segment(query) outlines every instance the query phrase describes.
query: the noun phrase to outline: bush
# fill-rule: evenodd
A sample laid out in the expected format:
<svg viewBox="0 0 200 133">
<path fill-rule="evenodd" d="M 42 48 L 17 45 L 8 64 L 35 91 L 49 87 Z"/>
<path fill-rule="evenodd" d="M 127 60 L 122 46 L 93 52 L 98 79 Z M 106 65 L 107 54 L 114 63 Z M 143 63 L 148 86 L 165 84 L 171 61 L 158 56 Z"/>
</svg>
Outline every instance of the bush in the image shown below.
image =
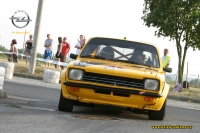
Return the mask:
<svg viewBox="0 0 200 133">
<path fill-rule="evenodd" d="M 0 51 L 5 52 L 10 51 L 3 46 L 3 45 L 0 45 Z M 4 54 L 0 54 L 0 58 L 6 58 L 8 57 Z"/>
<path fill-rule="evenodd" d="M 0 51 L 10 51 L 4 47 L 6 46 L 4 46 L 0 45 Z"/>
</svg>

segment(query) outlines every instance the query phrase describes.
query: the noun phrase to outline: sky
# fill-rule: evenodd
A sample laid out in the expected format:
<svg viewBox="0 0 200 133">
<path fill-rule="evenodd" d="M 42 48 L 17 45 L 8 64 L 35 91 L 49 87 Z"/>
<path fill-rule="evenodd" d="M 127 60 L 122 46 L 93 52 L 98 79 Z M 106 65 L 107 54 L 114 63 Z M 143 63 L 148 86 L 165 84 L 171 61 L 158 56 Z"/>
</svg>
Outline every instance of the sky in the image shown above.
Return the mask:
<svg viewBox="0 0 200 133">
<path fill-rule="evenodd" d="M 58 41 L 58 37 L 62 37 L 66 36 L 70 44 L 71 48 L 70 53 L 75 53 L 76 49 L 74 47 L 80 34 L 85 34 L 86 40 L 91 37 L 97 36 L 117 38 L 123 38 L 125 37 L 129 40 L 141 41 L 151 43 L 157 45 L 162 56 L 165 48 L 169 48 L 169 54 L 171 57 L 171 62 L 170 66 L 173 70 L 172 73 L 177 73 L 178 69 L 178 56 L 176 48 L 175 42 L 169 41 L 169 38 L 158 37 L 154 36 L 155 28 L 145 26 L 143 21 L 141 18 L 143 15 L 143 8 L 144 1 L 142 0 L 83 0 L 44 0 L 43 5 L 42 16 L 40 26 L 38 46 L 38 52 L 43 54 L 45 49 L 44 47 L 44 43 L 47 34 L 50 34 L 52 39 L 54 40 L 53 47 L 53 51 L 55 54 L 57 47 Z M 7 0 L 5 1 L 1 0 L 0 3 L 0 44 L 8 48 L 10 47 L 10 43 L 12 39 L 17 39 L 17 48 L 23 48 L 24 41 L 29 40 L 29 33 L 35 35 L 34 34 L 35 24 L 37 12 L 38 4 L 38 0 Z M 184 74 L 186 74 L 187 64 L 188 61 L 188 74 L 196 77 L 200 72 L 198 65 L 200 62 L 197 60 L 200 56 L 200 51 L 194 51 L 191 49 L 189 49 L 186 57 Z M 24 28 L 21 29 L 14 26 L 9 18 L 18 10 L 22 10 L 26 12 L 29 16 L 32 21 Z M 21 34 L 15 34 L 23 31 L 29 32 L 27 35 Z"/>
</svg>

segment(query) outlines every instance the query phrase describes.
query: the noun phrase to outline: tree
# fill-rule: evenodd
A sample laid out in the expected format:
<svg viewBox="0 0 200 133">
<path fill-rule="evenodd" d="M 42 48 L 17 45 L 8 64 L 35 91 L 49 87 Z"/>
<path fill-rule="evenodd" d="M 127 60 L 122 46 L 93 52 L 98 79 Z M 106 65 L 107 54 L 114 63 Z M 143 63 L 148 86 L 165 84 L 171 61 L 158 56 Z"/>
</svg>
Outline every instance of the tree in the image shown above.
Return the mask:
<svg viewBox="0 0 200 133">
<path fill-rule="evenodd" d="M 199 85 L 198 79 L 194 79 L 189 82 L 190 84 L 190 86 L 197 87 L 197 81 L 198 83 L 198 87 Z"/>
<path fill-rule="evenodd" d="M 39 58 L 43 58 L 45 56 L 40 53 L 37 53 L 37 57 Z"/>
<path fill-rule="evenodd" d="M 155 35 L 159 37 L 163 36 L 164 37 L 169 37 L 171 42 L 171 40 L 176 41 L 176 45 L 178 57 L 178 82 L 182 84 L 183 78 L 184 65 L 187 51 L 189 47 L 193 48 L 193 50 L 200 49 L 200 0 L 144 0 L 144 7 L 142 19 L 143 19 L 145 25 L 149 27 L 156 27 L 158 31 L 155 31 Z"/>
<path fill-rule="evenodd" d="M 166 82 L 169 84 L 174 84 L 175 83 L 171 77 L 167 75 L 164 77 L 166 78 Z"/>
<path fill-rule="evenodd" d="M 9 50 L 4 47 L 6 46 L 0 45 L 0 51 L 4 52 L 8 52 Z M 4 54 L 0 54 L 2 58 L 3 57 L 8 57 Z"/>
<path fill-rule="evenodd" d="M 0 45 L 0 51 L 6 51 L 7 53 L 8 49 L 4 48 L 6 47 L 2 45 Z"/>
<path fill-rule="evenodd" d="M 23 48 L 19 49 L 18 48 L 18 53 L 23 54 L 25 54 L 23 52 Z"/>
</svg>

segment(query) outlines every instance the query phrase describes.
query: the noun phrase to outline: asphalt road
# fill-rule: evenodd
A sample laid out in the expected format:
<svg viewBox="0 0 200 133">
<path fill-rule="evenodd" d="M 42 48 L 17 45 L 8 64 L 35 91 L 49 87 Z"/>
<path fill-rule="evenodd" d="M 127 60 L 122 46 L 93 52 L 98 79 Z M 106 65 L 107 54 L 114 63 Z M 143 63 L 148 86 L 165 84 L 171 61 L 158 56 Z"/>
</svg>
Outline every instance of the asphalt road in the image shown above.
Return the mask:
<svg viewBox="0 0 200 133">
<path fill-rule="evenodd" d="M 180 107 L 174 107 L 167 105 L 166 112 L 166 118 L 162 121 L 156 121 L 148 120 L 148 116 L 141 114 L 137 114 L 130 112 L 123 108 L 104 106 L 91 107 L 75 106 L 72 113 L 65 112 L 61 112 L 57 111 L 57 107 L 60 93 L 59 85 L 55 85 L 43 84 L 39 82 L 33 82 L 28 85 L 27 84 L 33 80 L 28 81 L 14 82 L 8 80 L 4 82 L 4 88 L 8 96 L 8 99 L 0 99 L 0 132 L 7 132 L 12 133 L 16 132 L 25 133 L 29 132 L 40 133 L 38 132 L 47 133 L 45 132 L 52 133 L 96 133 L 131 133 L 135 132 L 142 133 L 164 132 L 199 133 L 200 127 L 200 110 L 182 108 L 183 104 L 176 102 Z M 192 126 L 192 129 L 152 129 L 152 126 L 162 126 L 177 126 L 175 125 L 183 126 Z"/>
</svg>

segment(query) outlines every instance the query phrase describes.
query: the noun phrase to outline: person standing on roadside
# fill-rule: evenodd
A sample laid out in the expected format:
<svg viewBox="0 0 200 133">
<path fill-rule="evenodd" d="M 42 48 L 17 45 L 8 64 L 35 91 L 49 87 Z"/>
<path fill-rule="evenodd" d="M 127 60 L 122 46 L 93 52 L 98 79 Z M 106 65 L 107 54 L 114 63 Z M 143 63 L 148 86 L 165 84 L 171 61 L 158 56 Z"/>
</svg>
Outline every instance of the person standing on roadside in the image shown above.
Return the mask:
<svg viewBox="0 0 200 133">
<path fill-rule="evenodd" d="M 162 60 L 163 68 L 168 67 L 170 64 L 171 57 L 169 55 L 168 57 L 169 50 L 168 49 L 164 49 L 164 57 L 163 55 Z"/>
<path fill-rule="evenodd" d="M 64 37 L 63 39 L 61 53 L 61 62 L 65 62 L 64 63 L 66 62 L 66 57 L 70 49 L 70 45 L 67 41 L 67 37 Z M 61 65 L 61 69 L 64 69 L 64 66 Z"/>
<path fill-rule="evenodd" d="M 29 37 L 29 41 L 28 39 L 25 44 L 25 48 L 26 62 L 26 66 L 28 63 L 28 57 L 26 56 L 30 56 L 32 47 L 32 43 L 33 39 L 32 41 L 33 37 L 31 34 Z"/>
<path fill-rule="evenodd" d="M 62 44 L 62 37 L 58 37 L 58 43 L 59 41 L 57 48 L 56 57 L 56 61 L 59 62 L 60 62 L 61 58 L 61 54 Z M 58 68 L 59 70 L 60 66 L 59 64 L 58 64 L 56 64 L 56 68 Z"/>
<path fill-rule="evenodd" d="M 52 50 L 53 38 L 52 40 L 50 34 L 47 34 L 47 39 L 45 41 L 44 48 L 45 46 L 44 59 L 48 59 L 51 60 L 52 58 Z M 48 63 L 48 68 L 50 63 L 48 62 L 49 63 L 45 62 L 45 68 Z"/>
<path fill-rule="evenodd" d="M 75 46 L 76 50 L 77 48 L 76 52 L 77 56 L 79 54 L 81 50 L 85 43 L 85 39 L 86 41 L 85 36 L 81 35 L 80 36 L 80 40 L 78 40 Z"/>
<path fill-rule="evenodd" d="M 8 61 L 14 62 L 18 63 L 18 49 L 14 46 L 17 44 L 17 40 L 15 39 L 14 39 L 11 41 L 9 53 L 10 52 L 13 54 L 7 54 L 8 56 Z"/>
</svg>

